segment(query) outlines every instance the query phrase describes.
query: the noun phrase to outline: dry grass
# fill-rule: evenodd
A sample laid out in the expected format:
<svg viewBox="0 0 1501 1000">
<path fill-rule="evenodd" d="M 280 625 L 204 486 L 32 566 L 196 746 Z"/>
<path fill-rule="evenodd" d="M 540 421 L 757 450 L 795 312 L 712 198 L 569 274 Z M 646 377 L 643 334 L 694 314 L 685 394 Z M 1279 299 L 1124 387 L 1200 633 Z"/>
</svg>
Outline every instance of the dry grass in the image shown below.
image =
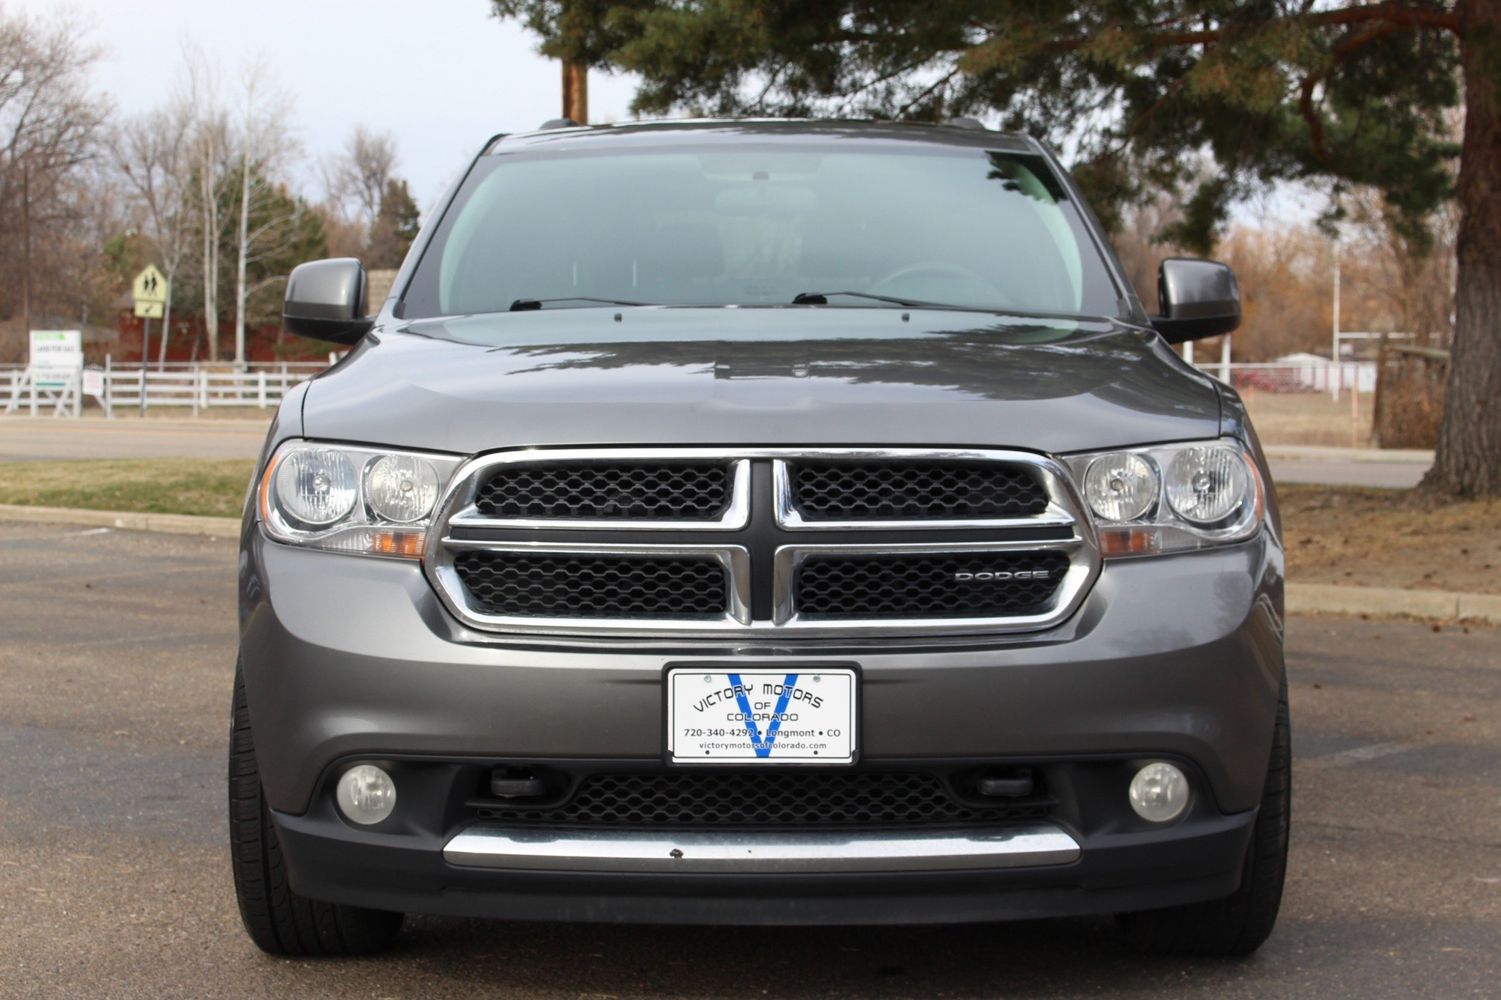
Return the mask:
<svg viewBox="0 0 1501 1000">
<path fill-rule="evenodd" d="M 1275 393 L 1247 388 L 1241 390 L 1253 423 L 1263 443 L 1270 445 L 1312 445 L 1350 447 L 1367 447 L 1370 443 L 1373 403 L 1372 394 L 1357 394 L 1358 415 L 1352 417 L 1351 394 L 1345 391 L 1336 404 L 1328 393 Z"/>
<path fill-rule="evenodd" d="M 1412 491 L 1292 484 L 1278 487 L 1287 552 L 1288 579 L 1296 582 L 1501 594 L 1501 501 L 1446 502 Z"/>
<path fill-rule="evenodd" d="M 230 516 L 239 516 L 255 462 L 247 459 L 139 459 L 20 462 L 0 464 L 0 503 L 135 512 Z"/>
</svg>

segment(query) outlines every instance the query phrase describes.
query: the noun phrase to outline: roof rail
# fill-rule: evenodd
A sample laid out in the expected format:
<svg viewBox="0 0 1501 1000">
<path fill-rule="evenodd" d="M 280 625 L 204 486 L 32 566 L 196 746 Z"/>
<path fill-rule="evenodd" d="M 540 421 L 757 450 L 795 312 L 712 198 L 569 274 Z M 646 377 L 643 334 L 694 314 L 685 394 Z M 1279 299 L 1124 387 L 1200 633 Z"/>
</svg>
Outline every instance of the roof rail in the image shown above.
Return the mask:
<svg viewBox="0 0 1501 1000">
<path fill-rule="evenodd" d="M 564 128 L 579 127 L 579 123 L 569 118 L 558 118 L 550 119 L 542 123 L 538 130 L 541 131 Z"/>
<path fill-rule="evenodd" d="M 946 119 L 943 123 L 944 125 L 982 131 L 990 131 L 979 119 L 969 116 L 956 116 Z"/>
</svg>

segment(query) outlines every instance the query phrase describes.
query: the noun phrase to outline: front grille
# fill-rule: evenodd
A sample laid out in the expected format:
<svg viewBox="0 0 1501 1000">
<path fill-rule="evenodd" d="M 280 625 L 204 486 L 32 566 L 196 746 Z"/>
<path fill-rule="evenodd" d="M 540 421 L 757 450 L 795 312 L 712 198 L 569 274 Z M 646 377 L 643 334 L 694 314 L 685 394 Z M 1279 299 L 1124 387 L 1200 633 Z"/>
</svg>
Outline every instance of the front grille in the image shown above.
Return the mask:
<svg viewBox="0 0 1501 1000">
<path fill-rule="evenodd" d="M 925 520 L 1002 518 L 1040 514 L 1048 508 L 1048 497 L 1045 489 L 1031 470 L 1006 464 L 974 462 L 872 462 L 803 461 L 790 463 L 789 474 L 795 507 L 805 520 Z"/>
<path fill-rule="evenodd" d="M 829 555 L 811 556 L 799 566 L 794 583 L 794 600 L 800 617 L 832 619 L 930 618 L 995 618 L 1044 612 L 1063 578 L 1070 561 L 1064 553 L 1051 550 L 1024 552 L 849 556 Z"/>
<path fill-rule="evenodd" d="M 765 639 L 1000 634 L 1050 628 L 1074 613 L 1101 563 L 1065 467 L 1047 456 L 1004 449 L 633 447 L 576 448 L 483 455 L 467 463 L 436 515 L 424 567 L 446 607 L 464 624 L 482 631 L 619 638 L 746 636 Z"/>
<path fill-rule="evenodd" d="M 677 557 L 672 558 L 528 553 L 478 550 L 461 552 L 454 558 L 454 568 L 478 611 L 489 615 L 529 617 L 695 619 L 718 619 L 727 612 L 727 583 L 722 565 L 713 558 Z"/>
<path fill-rule="evenodd" d="M 495 518 L 623 520 L 711 520 L 723 514 L 730 504 L 730 466 L 720 463 L 631 462 L 602 464 L 586 463 L 501 466 L 477 489 L 474 508 L 482 515 Z"/>
<path fill-rule="evenodd" d="M 775 771 L 724 773 L 698 772 L 600 773 L 584 776 L 573 794 L 560 803 L 540 806 L 494 798 L 474 803 L 480 817 L 550 826 L 672 827 L 803 827 L 916 826 L 991 822 L 1043 817 L 1053 802 L 1037 793 L 1020 800 L 969 802 L 957 798 L 938 775 L 925 772 L 812 771 Z"/>
</svg>

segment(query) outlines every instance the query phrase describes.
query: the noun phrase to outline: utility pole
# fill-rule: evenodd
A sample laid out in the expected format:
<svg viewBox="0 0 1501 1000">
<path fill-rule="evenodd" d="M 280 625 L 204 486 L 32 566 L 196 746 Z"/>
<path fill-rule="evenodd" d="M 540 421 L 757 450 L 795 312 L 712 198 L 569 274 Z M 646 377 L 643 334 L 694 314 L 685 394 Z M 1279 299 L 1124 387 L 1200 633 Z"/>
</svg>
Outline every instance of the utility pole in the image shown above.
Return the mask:
<svg viewBox="0 0 1501 1000">
<path fill-rule="evenodd" d="M 1331 391 L 1332 399 L 1337 402 L 1339 398 L 1341 375 L 1340 360 L 1340 300 L 1341 284 L 1339 243 L 1337 239 L 1334 244 L 1334 253 L 1332 318 Z"/>
</svg>

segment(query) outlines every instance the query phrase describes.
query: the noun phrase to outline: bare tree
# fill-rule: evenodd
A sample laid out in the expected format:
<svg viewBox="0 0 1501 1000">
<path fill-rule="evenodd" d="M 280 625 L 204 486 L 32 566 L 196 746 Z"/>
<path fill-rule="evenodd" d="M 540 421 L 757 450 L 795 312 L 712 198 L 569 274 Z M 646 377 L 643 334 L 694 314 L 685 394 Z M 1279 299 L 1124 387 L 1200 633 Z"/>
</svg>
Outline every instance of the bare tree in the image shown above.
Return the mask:
<svg viewBox="0 0 1501 1000">
<path fill-rule="evenodd" d="M 77 283 L 62 279 L 61 273 L 78 262 L 67 234 L 88 214 L 88 205 L 76 199 L 82 188 L 75 182 L 97 151 L 100 134 L 109 112 L 108 104 L 90 90 L 87 76 L 98 52 L 84 42 L 84 30 L 74 18 L 63 15 L 42 19 L 0 10 L 0 214 L 7 222 L 0 226 L 0 317 L 21 314 L 23 325 L 30 326 L 34 294 L 44 288 L 55 301 L 76 296 Z"/>
<path fill-rule="evenodd" d="M 389 182 L 393 177 L 397 159 L 395 141 L 391 134 L 375 132 L 362 125 L 357 125 L 347 140 L 342 151 L 325 162 L 323 169 L 326 190 L 329 199 L 346 218 L 353 218 L 362 223 L 367 233 L 375 224 Z"/>
<path fill-rule="evenodd" d="M 221 201 L 229 171 L 231 132 L 228 114 L 219 102 L 217 74 L 207 58 L 196 48 L 184 45 L 185 72 L 181 93 L 187 104 L 192 125 L 188 157 L 196 204 L 197 241 L 199 248 L 198 262 L 202 284 L 202 308 L 210 361 L 218 361 L 220 248 L 226 224 Z"/>
<path fill-rule="evenodd" d="M 248 66 L 243 77 L 238 135 L 239 187 L 235 299 L 235 362 L 242 367 L 245 362 L 246 314 L 250 291 L 247 281 L 248 268 L 252 260 L 274 254 L 280 249 L 281 234 L 288 232 L 287 219 L 254 211 L 273 202 L 278 193 L 272 174 L 295 149 L 288 122 L 290 104 L 285 95 L 273 92 L 267 87 L 265 65 L 258 61 Z M 267 217 L 252 230 L 252 213 Z"/>
<path fill-rule="evenodd" d="M 179 96 L 164 107 L 127 121 L 121 130 L 115 149 L 116 166 L 142 210 L 144 226 L 169 287 L 158 347 L 158 368 L 164 366 L 171 327 L 175 285 L 190 244 L 194 191 L 192 172 L 193 130 L 192 107 Z"/>
</svg>

